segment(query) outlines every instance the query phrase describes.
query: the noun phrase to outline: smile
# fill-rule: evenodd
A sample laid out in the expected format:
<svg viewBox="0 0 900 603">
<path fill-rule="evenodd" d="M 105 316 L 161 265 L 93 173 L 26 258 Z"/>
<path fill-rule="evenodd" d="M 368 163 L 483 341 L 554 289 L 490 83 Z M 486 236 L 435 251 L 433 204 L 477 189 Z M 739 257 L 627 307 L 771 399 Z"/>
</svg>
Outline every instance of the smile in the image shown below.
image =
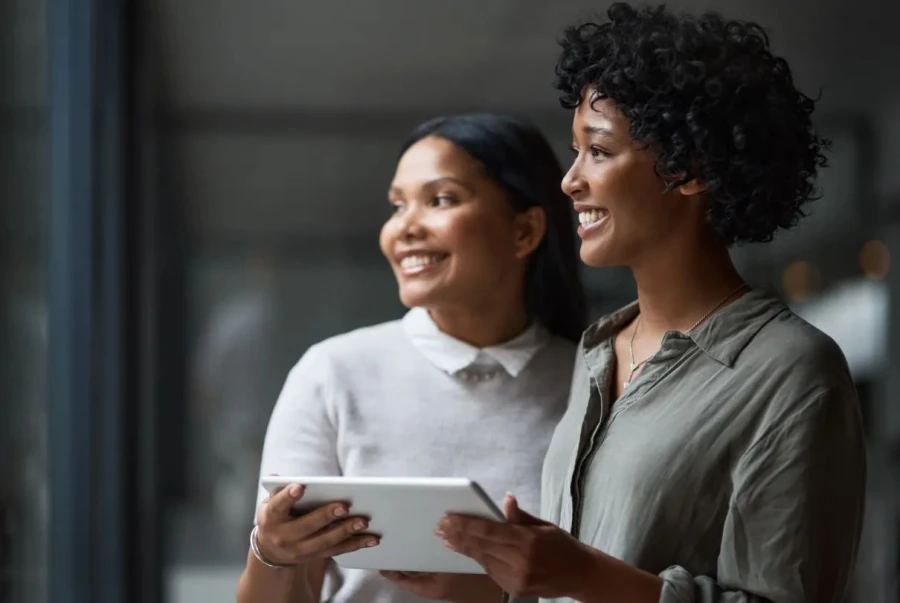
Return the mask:
<svg viewBox="0 0 900 603">
<path fill-rule="evenodd" d="M 578 217 L 580 225 L 579 233 L 582 234 L 592 231 L 601 226 L 608 220 L 610 215 L 607 209 L 599 208 L 588 208 L 578 212 Z"/>
<path fill-rule="evenodd" d="M 423 254 L 408 255 L 402 258 L 399 263 L 401 270 L 404 275 L 414 275 L 426 272 L 435 268 L 443 262 L 448 256 L 448 254 L 432 253 L 421 253 Z"/>
</svg>

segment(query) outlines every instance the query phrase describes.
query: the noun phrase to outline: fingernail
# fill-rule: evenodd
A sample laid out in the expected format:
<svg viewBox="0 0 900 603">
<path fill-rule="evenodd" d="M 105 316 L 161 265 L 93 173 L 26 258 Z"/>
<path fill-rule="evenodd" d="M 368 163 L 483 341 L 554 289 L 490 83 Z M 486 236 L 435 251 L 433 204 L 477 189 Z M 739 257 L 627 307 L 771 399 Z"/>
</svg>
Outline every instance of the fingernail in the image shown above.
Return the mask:
<svg viewBox="0 0 900 603">
<path fill-rule="evenodd" d="M 376 546 L 379 542 L 378 540 L 370 540 L 366 542 L 366 546 L 368 547 L 372 547 Z"/>
<path fill-rule="evenodd" d="M 449 542 L 445 541 L 443 544 L 444 547 L 452 551 L 457 552 L 457 549 Z"/>
<path fill-rule="evenodd" d="M 442 529 L 449 529 L 451 526 L 451 522 L 450 518 L 446 517 L 443 517 L 440 521 L 438 526 Z"/>
<path fill-rule="evenodd" d="M 289 494 L 293 497 L 298 497 L 300 496 L 302 491 L 302 487 L 299 485 L 295 484 L 290 487 Z"/>
<path fill-rule="evenodd" d="M 365 522 L 361 521 L 357 521 L 353 526 L 353 529 L 357 531 L 363 530 L 366 526 Z"/>
<path fill-rule="evenodd" d="M 442 538 L 442 539 L 446 537 L 446 534 L 443 529 L 439 528 L 437 529 L 436 529 L 434 533 L 437 537 Z"/>
<path fill-rule="evenodd" d="M 348 512 L 348 511 L 345 507 L 341 506 L 335 508 L 333 512 L 334 516 L 339 517 L 345 516 Z"/>
</svg>

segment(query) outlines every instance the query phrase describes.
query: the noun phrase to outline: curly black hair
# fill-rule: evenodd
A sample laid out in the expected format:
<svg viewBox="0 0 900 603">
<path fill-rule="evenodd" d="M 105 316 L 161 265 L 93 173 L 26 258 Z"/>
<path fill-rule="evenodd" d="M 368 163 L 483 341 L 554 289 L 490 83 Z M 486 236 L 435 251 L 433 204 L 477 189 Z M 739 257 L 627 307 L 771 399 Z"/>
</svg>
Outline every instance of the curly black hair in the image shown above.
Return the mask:
<svg viewBox="0 0 900 603">
<path fill-rule="evenodd" d="M 563 50 L 556 67 L 555 87 L 561 92 L 560 101 L 564 108 L 574 109 L 585 99 L 591 102 L 608 97 L 629 120 L 631 137 L 657 151 L 657 171 L 668 184 L 667 191 L 695 177 L 705 184 L 708 196 L 707 219 L 726 244 L 770 241 L 779 230 L 792 228 L 804 214 L 804 204 L 819 197 L 815 182 L 818 169 L 827 165 L 825 154 L 830 142 L 818 135 L 810 118 L 816 102 L 795 88 L 788 63 L 771 52 L 768 35 L 759 24 L 725 19 L 712 11 L 697 17 L 673 14 L 663 6 L 638 9 L 624 3 L 616 3 L 607 10 L 607 23 L 589 22 L 567 28 L 560 42 Z"/>
</svg>

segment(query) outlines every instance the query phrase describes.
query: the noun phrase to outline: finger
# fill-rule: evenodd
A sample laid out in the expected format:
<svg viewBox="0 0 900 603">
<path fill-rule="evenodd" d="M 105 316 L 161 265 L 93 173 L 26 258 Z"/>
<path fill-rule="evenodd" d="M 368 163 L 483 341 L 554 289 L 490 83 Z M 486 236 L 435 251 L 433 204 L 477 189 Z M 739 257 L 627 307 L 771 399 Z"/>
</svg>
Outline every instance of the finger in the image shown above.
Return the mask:
<svg viewBox="0 0 900 603">
<path fill-rule="evenodd" d="M 294 484 L 277 491 L 272 494 L 265 505 L 260 515 L 260 523 L 269 522 L 281 522 L 289 519 L 292 507 L 302 496 L 304 492 L 304 487 L 298 484 Z"/>
<path fill-rule="evenodd" d="M 268 503 L 273 496 L 282 491 L 286 487 L 282 486 L 274 487 L 263 500 L 262 503 Z M 276 473 L 270 473 L 266 475 L 269 477 L 277 477 L 280 475 Z"/>
<path fill-rule="evenodd" d="M 503 502 L 504 514 L 509 522 L 522 525 L 544 525 L 548 523 L 535 517 L 524 511 L 519 507 L 516 497 L 508 492 Z"/>
<path fill-rule="evenodd" d="M 490 550 L 485 550 L 483 557 L 483 566 L 490 576 L 499 578 L 503 577 L 507 578 L 517 575 L 520 564 L 520 559 L 511 557 L 507 554 L 500 554 L 496 551 Z"/>
<path fill-rule="evenodd" d="M 395 582 L 410 583 L 419 583 L 431 581 L 433 578 L 433 574 L 429 573 L 408 572 L 396 571 L 383 571 L 379 573 L 384 577 Z"/>
<path fill-rule="evenodd" d="M 503 512 L 509 522 L 515 523 L 519 523 L 519 517 L 517 512 L 519 511 L 517 501 L 513 494 L 507 493 L 503 502 Z"/>
<path fill-rule="evenodd" d="M 521 565 L 520 561 L 505 555 L 501 555 L 491 550 L 475 548 L 470 546 L 465 546 L 460 549 L 452 547 L 447 544 L 447 548 L 471 558 L 482 567 L 492 581 L 508 592 L 517 585 L 522 583 L 521 573 L 518 569 Z M 507 552 L 516 555 L 516 550 Z"/>
<path fill-rule="evenodd" d="M 475 537 L 483 539 L 506 543 L 516 543 L 520 538 L 517 525 L 479 518 L 459 515 L 450 515 L 443 518 L 440 522 L 436 534 L 440 537 L 453 541 L 457 541 L 461 539 Z"/>
<path fill-rule="evenodd" d="M 285 533 L 287 540 L 298 541 L 310 538 L 333 524 L 346 518 L 350 512 L 347 503 L 337 502 L 319 507 L 312 511 L 292 520 L 289 527 Z"/>
<path fill-rule="evenodd" d="M 368 520 L 361 517 L 355 517 L 340 522 L 326 529 L 320 531 L 301 541 L 297 547 L 297 552 L 301 555 L 316 555 L 324 551 L 333 549 L 349 539 L 362 534 L 368 527 Z"/>
<path fill-rule="evenodd" d="M 507 565 L 498 560 L 491 558 L 487 562 L 483 567 L 491 580 L 500 587 L 503 591 L 517 596 L 521 596 L 521 585 L 526 582 L 521 573 L 516 567 Z"/>
<path fill-rule="evenodd" d="M 514 567 L 521 561 L 522 549 L 519 545 L 493 541 L 474 536 L 457 540 L 444 540 L 444 546 L 448 549 L 469 557 L 484 565 L 493 560 L 507 566 Z"/>
<path fill-rule="evenodd" d="M 367 548 L 377 547 L 381 539 L 377 536 L 369 534 L 360 534 L 352 537 L 331 548 L 322 551 L 319 555 L 324 558 L 329 558 L 348 553 Z"/>
</svg>

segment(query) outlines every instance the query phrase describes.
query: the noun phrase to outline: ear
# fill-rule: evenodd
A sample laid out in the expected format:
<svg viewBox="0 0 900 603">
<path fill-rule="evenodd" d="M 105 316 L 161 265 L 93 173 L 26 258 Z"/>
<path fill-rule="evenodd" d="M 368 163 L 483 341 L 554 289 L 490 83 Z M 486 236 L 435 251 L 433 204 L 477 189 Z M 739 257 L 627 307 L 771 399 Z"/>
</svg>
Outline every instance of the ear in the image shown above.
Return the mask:
<svg viewBox="0 0 900 603">
<path fill-rule="evenodd" d="M 684 196 L 693 196 L 705 192 L 706 188 L 705 184 L 698 179 L 694 178 L 678 186 L 677 190 Z"/>
<path fill-rule="evenodd" d="M 528 257 L 540 244 L 544 237 L 546 230 L 546 216 L 544 211 L 541 207 L 533 206 L 522 212 L 517 213 L 515 220 L 515 256 L 520 259 Z"/>
</svg>

